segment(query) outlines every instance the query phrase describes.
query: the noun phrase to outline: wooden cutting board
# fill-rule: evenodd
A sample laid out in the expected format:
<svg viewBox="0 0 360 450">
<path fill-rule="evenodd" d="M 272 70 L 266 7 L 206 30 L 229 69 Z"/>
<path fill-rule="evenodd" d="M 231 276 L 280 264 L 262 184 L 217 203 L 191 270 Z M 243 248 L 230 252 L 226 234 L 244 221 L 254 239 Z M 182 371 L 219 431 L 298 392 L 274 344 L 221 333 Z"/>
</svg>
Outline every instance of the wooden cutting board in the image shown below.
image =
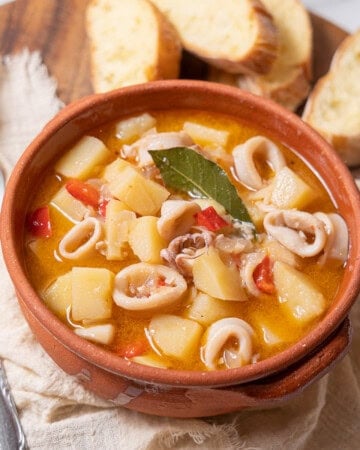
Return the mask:
<svg viewBox="0 0 360 450">
<path fill-rule="evenodd" d="M 39 50 L 44 61 L 50 73 L 58 81 L 58 94 L 64 102 L 68 103 L 93 92 L 90 77 L 90 66 L 89 43 L 86 35 L 84 15 L 88 0 L 18 0 L 0 7 L 0 55 L 14 54 L 27 47 L 30 51 Z M 328 70 L 333 53 L 341 41 L 346 37 L 347 33 L 333 24 L 315 15 L 311 15 L 314 32 L 314 82 Z M 182 62 L 181 77 L 206 79 L 207 65 L 185 52 Z"/>
</svg>

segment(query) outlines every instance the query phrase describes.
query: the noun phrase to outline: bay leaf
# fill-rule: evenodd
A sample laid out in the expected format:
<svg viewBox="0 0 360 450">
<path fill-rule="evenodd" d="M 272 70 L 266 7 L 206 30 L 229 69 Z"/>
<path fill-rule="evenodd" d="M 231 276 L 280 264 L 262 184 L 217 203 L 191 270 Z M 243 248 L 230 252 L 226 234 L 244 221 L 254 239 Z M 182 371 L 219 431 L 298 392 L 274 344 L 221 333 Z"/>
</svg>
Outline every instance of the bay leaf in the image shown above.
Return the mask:
<svg viewBox="0 0 360 450">
<path fill-rule="evenodd" d="M 199 153 L 189 148 L 183 147 L 177 147 L 165 150 L 157 150 L 149 151 L 156 165 L 159 169 L 165 186 L 184 192 L 194 198 L 210 198 L 215 200 L 222 205 L 233 218 L 245 222 L 252 223 L 250 216 L 244 204 L 238 194 L 235 187 L 230 181 L 228 176 L 222 168 Z"/>
</svg>

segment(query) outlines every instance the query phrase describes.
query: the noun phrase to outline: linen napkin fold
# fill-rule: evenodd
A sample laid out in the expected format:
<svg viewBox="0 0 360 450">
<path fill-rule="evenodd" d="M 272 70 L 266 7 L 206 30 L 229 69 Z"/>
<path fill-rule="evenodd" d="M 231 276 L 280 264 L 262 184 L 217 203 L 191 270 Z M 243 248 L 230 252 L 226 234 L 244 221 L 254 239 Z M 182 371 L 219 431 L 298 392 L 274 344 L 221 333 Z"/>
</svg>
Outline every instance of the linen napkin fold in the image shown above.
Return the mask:
<svg viewBox="0 0 360 450">
<path fill-rule="evenodd" d="M 101 448 L 108 450 L 115 449 L 158 450 L 170 448 L 183 449 L 262 449 L 312 450 L 316 448 L 331 450 L 354 450 L 358 448 L 360 437 L 360 305 L 356 304 L 351 314 L 354 329 L 354 338 L 351 352 L 331 373 L 307 389 L 299 396 L 283 406 L 264 411 L 246 411 L 214 418 L 185 420 L 150 416 L 117 407 L 85 390 L 76 380 L 59 369 L 36 341 L 20 311 L 10 279 L 0 254 L 0 352 L 30 448 L 39 450 L 60 449 L 91 450 Z M 62 103 L 56 96 L 56 82 L 50 78 L 38 52 L 30 53 L 26 50 L 20 55 L 4 58 L 0 67 L 0 168 L 8 175 L 25 147 L 40 130 L 62 107 Z"/>
</svg>

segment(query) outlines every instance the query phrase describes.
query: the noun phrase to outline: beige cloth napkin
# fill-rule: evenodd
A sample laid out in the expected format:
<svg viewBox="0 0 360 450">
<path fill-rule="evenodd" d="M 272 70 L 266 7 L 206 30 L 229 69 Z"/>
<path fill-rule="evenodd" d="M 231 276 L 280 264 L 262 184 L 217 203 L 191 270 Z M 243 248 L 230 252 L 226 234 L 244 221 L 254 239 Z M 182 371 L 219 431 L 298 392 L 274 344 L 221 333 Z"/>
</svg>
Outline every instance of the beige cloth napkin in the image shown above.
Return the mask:
<svg viewBox="0 0 360 450">
<path fill-rule="evenodd" d="M 316 449 L 337 450 L 355 450 L 360 446 L 360 303 L 352 310 L 352 319 L 355 330 L 351 352 L 332 372 L 284 406 L 264 411 L 245 411 L 216 418 L 185 420 L 148 416 L 114 406 L 88 392 L 73 378 L 62 372 L 45 353 L 32 335 L 18 307 L 12 285 L 2 260 L 0 260 L 0 351 L 30 448 L 47 450 L 60 449 L 92 450 L 102 448 L 108 450 L 115 449 L 158 450 L 171 448 L 182 449 L 261 449 L 312 450 Z M 45 123 L 61 108 L 62 104 L 56 96 L 56 83 L 50 79 L 38 53 L 25 52 L 15 57 L 5 58 L 0 68 L 0 165 L 9 172 L 24 148 Z"/>
</svg>

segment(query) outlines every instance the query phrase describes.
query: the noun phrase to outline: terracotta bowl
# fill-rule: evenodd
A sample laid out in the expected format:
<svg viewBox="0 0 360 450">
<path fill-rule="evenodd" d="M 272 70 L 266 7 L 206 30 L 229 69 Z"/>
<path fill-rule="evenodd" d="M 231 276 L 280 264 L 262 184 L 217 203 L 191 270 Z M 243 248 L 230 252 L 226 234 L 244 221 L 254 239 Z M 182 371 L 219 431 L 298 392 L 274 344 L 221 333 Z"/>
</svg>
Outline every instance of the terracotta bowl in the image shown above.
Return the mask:
<svg viewBox="0 0 360 450">
<path fill-rule="evenodd" d="M 6 189 L 1 218 L 1 235 L 4 258 L 16 289 L 21 308 L 35 335 L 47 352 L 63 370 L 81 380 L 88 389 L 118 405 L 146 413 L 178 417 L 195 417 L 216 415 L 253 407 L 269 407 L 283 401 L 300 392 L 312 382 L 327 372 L 347 351 L 350 341 L 351 329 L 347 315 L 358 294 L 360 277 L 360 204 L 359 193 L 347 169 L 329 145 L 315 132 L 294 115 L 274 103 L 230 87 L 203 82 L 178 80 L 149 83 L 85 98 L 64 108 L 43 130 L 25 151 L 13 172 Z M 47 309 L 32 287 L 28 279 L 23 257 L 22 242 L 26 208 L 31 194 L 47 166 L 77 139 L 94 127 L 126 115 L 165 108 L 190 108 L 225 113 L 254 125 L 264 134 L 296 150 L 314 169 L 324 181 L 348 227 L 350 235 L 349 258 L 341 285 L 330 309 L 318 325 L 299 342 L 277 355 L 252 365 L 230 370 L 206 372 L 179 371 L 147 367 L 125 360 L 78 337 Z"/>
</svg>

